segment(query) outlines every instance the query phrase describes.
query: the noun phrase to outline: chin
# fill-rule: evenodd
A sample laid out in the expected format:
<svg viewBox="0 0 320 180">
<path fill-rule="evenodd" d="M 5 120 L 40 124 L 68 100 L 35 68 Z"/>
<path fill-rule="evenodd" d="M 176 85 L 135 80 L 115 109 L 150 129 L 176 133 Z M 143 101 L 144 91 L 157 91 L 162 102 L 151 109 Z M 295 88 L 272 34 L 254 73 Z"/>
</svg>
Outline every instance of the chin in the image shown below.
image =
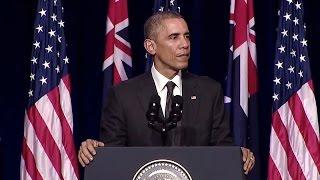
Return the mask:
<svg viewBox="0 0 320 180">
<path fill-rule="evenodd" d="M 177 70 L 182 70 L 187 68 L 188 66 L 188 61 L 184 62 L 178 63 L 177 68 Z"/>
</svg>

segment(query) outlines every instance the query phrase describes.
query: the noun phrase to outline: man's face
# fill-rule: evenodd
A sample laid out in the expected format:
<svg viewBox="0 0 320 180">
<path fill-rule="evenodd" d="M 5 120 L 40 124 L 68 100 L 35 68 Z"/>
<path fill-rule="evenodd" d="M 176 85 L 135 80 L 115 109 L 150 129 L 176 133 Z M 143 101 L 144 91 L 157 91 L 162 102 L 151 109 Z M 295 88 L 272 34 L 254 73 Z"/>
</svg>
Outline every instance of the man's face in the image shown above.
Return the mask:
<svg viewBox="0 0 320 180">
<path fill-rule="evenodd" d="M 188 27 L 184 19 L 180 18 L 169 18 L 171 19 L 166 19 L 162 21 L 162 28 L 158 32 L 156 37 L 154 41 L 155 45 L 154 54 L 154 62 L 158 70 L 163 71 L 172 71 L 176 72 L 182 69 L 187 68 L 188 64 L 188 60 L 190 56 L 190 45 L 189 32 Z"/>
</svg>

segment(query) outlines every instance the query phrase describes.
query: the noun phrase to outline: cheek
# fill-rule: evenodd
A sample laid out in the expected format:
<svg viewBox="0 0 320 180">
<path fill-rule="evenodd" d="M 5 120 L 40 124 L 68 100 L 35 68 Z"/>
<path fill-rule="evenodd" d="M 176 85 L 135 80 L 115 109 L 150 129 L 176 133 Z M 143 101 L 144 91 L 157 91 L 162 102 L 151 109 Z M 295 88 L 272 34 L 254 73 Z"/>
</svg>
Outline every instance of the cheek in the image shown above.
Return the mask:
<svg viewBox="0 0 320 180">
<path fill-rule="evenodd" d="M 160 58 L 166 64 L 173 66 L 180 66 L 179 63 L 180 63 L 176 56 L 178 49 L 175 44 L 168 44 L 165 46 L 158 46 L 158 54 Z"/>
<path fill-rule="evenodd" d="M 162 56 L 164 60 L 165 61 L 169 64 L 173 64 L 175 62 L 176 58 L 176 56 L 175 49 L 171 48 L 167 48 L 169 47 L 165 48 L 164 48 L 162 52 L 163 52 L 162 55 Z"/>
</svg>

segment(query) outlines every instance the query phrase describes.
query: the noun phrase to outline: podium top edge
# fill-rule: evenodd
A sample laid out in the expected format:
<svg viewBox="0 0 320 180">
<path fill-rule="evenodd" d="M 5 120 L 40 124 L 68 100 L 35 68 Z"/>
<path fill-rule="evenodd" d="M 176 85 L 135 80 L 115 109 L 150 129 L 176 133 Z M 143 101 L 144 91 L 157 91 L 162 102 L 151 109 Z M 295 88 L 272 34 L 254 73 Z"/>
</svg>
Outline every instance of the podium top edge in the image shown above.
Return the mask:
<svg viewBox="0 0 320 180">
<path fill-rule="evenodd" d="M 129 146 L 131 147 L 125 146 L 106 146 L 102 147 L 98 147 L 97 149 L 240 149 L 240 146 Z"/>
</svg>

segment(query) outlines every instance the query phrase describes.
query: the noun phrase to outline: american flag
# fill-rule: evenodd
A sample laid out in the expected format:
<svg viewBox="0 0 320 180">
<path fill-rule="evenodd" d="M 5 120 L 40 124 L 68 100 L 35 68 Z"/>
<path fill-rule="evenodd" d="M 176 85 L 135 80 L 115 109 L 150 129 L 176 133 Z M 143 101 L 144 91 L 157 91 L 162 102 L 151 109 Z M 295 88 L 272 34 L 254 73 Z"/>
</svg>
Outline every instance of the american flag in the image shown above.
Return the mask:
<svg viewBox="0 0 320 180">
<path fill-rule="evenodd" d="M 39 0 L 36 13 L 34 27 L 34 36 L 32 52 L 32 56 L 29 60 L 31 64 L 30 83 L 30 88 L 28 92 L 28 103 L 25 114 L 24 134 L 22 146 L 21 165 L 20 171 L 21 179 L 31 179 L 35 180 L 48 179 L 79 179 L 78 166 L 77 158 L 73 138 L 73 119 L 70 94 L 70 76 L 68 70 L 69 59 L 66 52 L 66 40 L 64 34 L 63 8 L 60 0 Z"/>
<path fill-rule="evenodd" d="M 181 8 L 180 8 L 178 0 L 154 0 L 154 2 L 153 13 L 167 11 L 172 11 L 180 13 Z M 152 67 L 153 61 L 151 57 L 147 52 L 145 56 L 146 60 L 146 64 L 145 69 L 146 72 L 150 71 L 151 67 Z"/>
<path fill-rule="evenodd" d="M 180 9 L 181 9 L 179 5 L 179 1 L 177 0 L 154 0 L 154 6 L 153 11 L 155 14 L 155 12 L 170 11 L 179 12 L 180 14 Z"/>
<path fill-rule="evenodd" d="M 129 24 L 127 0 L 109 0 L 107 19 L 106 25 L 105 46 L 105 53 L 103 65 L 104 81 L 104 89 L 103 94 L 105 99 L 109 89 L 113 84 L 117 84 L 122 81 L 127 80 L 131 75 L 132 69 L 131 46 L 129 42 L 128 35 L 128 28 Z"/>
<path fill-rule="evenodd" d="M 313 180 L 320 179 L 319 170 L 320 172 L 320 152 L 319 129 L 316 104 L 310 69 L 310 61 L 307 50 L 308 42 L 306 39 L 306 27 L 303 21 L 303 4 L 302 0 L 282 0 L 279 12 L 279 20 L 274 67 L 272 121 L 270 140 L 270 149 L 268 169 L 268 179 L 272 180 L 277 179 L 308 179 Z"/>
<path fill-rule="evenodd" d="M 225 105 L 230 114 L 232 128 L 235 144 L 239 146 L 251 148 L 256 157 L 256 164 L 254 170 L 250 173 L 258 179 L 259 173 L 259 156 L 258 129 L 257 106 L 257 94 L 258 90 L 257 83 L 257 69 L 256 46 L 255 21 L 254 17 L 253 0 L 231 0 L 230 13 L 230 49 L 229 54 L 228 69 L 225 87 Z"/>
</svg>

